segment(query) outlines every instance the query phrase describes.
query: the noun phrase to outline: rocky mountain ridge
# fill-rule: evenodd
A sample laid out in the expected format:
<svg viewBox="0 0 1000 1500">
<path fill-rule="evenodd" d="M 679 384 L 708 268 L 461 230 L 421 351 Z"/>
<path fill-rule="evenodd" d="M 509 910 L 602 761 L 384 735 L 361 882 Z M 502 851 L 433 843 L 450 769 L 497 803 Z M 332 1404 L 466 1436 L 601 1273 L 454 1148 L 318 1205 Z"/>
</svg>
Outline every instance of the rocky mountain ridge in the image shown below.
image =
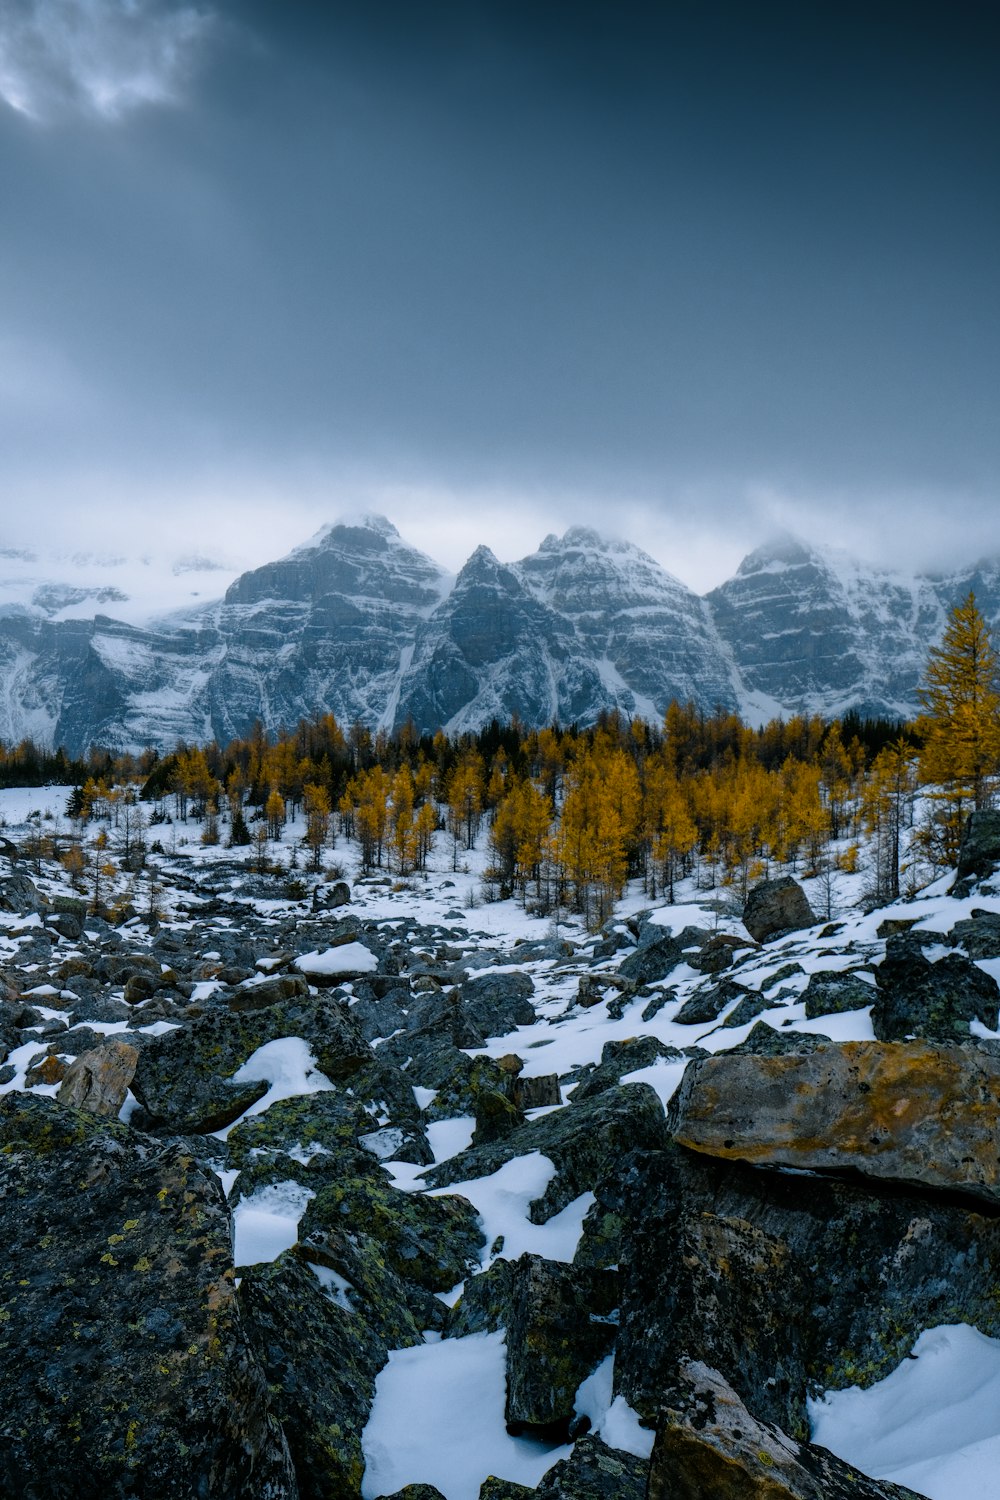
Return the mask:
<svg viewBox="0 0 1000 1500">
<path fill-rule="evenodd" d="M 639 548 L 579 526 L 545 539 L 534 554 L 508 565 L 480 546 L 454 579 L 380 517 L 367 516 L 331 525 L 285 558 L 239 576 L 220 602 L 196 605 L 142 626 L 103 614 L 66 618 L 39 607 L 0 606 L 0 739 L 27 738 L 80 753 L 93 743 L 131 749 L 244 735 L 257 718 L 270 730 L 330 711 L 343 723 L 390 729 L 411 718 L 420 730 L 465 730 L 517 715 L 526 725 L 593 721 L 605 710 L 658 720 L 672 699 L 734 709 L 753 722 L 798 712 L 912 715 L 927 649 L 940 638 L 949 608 L 973 588 L 988 620 L 1000 622 L 1000 561 L 939 577 L 903 575 L 868 567 L 786 537 L 750 554 L 731 579 L 701 599 Z"/>
</svg>

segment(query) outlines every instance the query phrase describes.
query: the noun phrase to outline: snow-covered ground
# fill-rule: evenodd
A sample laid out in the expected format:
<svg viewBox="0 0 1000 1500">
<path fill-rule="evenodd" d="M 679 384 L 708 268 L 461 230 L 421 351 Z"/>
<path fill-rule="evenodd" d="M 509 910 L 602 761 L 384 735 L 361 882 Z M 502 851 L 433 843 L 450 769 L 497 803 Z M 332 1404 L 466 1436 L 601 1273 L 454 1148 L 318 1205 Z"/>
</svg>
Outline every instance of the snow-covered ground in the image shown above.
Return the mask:
<svg viewBox="0 0 1000 1500">
<path fill-rule="evenodd" d="M 515 1051 L 525 1060 L 524 1077 L 559 1074 L 599 1060 L 606 1043 L 648 1035 L 674 1047 L 733 1048 L 753 1026 L 726 1027 L 726 1014 L 706 1025 L 679 1025 L 675 1014 L 704 977 L 684 964 L 668 977 L 673 996 L 647 1020 L 648 994 L 617 1008 L 618 991 L 610 984 L 597 1005 L 576 1004 L 581 974 L 593 975 L 593 938 L 565 911 L 556 919 L 531 916 L 513 901 L 482 904 L 483 847 L 454 856 L 449 840 L 440 834 L 427 874 L 400 879 L 359 871 L 356 847 L 340 841 L 325 855 L 352 884 L 351 913 L 390 926 L 408 918 L 444 929 L 468 970 L 527 971 L 535 984 L 536 1021 L 486 1043 L 482 1051 L 496 1057 Z M 967 1327 L 927 1330 L 898 1370 L 870 1391 L 841 1391 L 812 1404 L 815 1439 L 868 1472 L 911 1485 L 934 1500 L 985 1500 L 996 1495 L 1000 1451 L 1000 1344 Z M 430 1333 L 422 1346 L 393 1352 L 381 1375 L 364 1442 L 367 1465 L 364 1494 L 372 1498 L 412 1482 L 436 1484 L 448 1500 L 474 1500 L 489 1472 L 531 1486 L 565 1451 L 505 1432 L 503 1332 L 444 1340 Z M 740 984 L 767 994 L 769 1024 L 843 1040 L 872 1038 L 869 1008 L 806 1021 L 801 993 L 813 971 L 857 967 L 882 951 L 876 932 L 886 912 L 858 910 L 861 876 L 836 875 L 831 889 L 803 882 L 817 910 L 827 907 L 840 927 L 820 940 L 825 923 L 759 950 L 739 970 Z M 152 859 L 166 921 L 198 934 L 209 957 L 214 934 L 240 923 L 239 906 L 227 916 L 224 902 L 245 900 L 254 887 L 253 852 L 201 845 L 199 825 L 176 822 L 147 830 L 163 847 Z M 475 1204 L 489 1248 L 502 1236 L 505 1259 L 530 1251 L 556 1260 L 571 1261 L 593 1196 L 586 1192 L 542 1226 L 529 1221 L 528 1206 L 543 1193 L 556 1168 L 535 1151 L 486 1176 L 448 1187 Z M 242 1199 L 234 1209 L 235 1262 L 239 1266 L 273 1258 L 293 1243 L 311 1192 L 292 1182 L 270 1186 Z M 236 1078 L 266 1081 L 269 1091 L 246 1112 L 258 1115 L 280 1099 L 330 1088 L 301 1038 L 270 1042 L 246 1061 Z M 609 1360 L 581 1385 L 576 1404 L 609 1444 L 646 1453 L 651 1438 L 612 1390 Z M 687 881 L 673 907 L 658 902 L 655 921 L 676 934 L 689 925 L 743 932 L 723 892 L 698 891 Z M 37 813 L 43 828 L 66 827 L 67 788 L 0 790 L 0 827 L 17 840 Z M 950 898 L 943 879 L 906 905 L 904 914 L 928 930 L 947 931 L 976 907 L 1000 911 L 1000 897 Z M 298 968 L 321 977 L 363 968 L 372 956 L 347 945 L 302 957 Z M 473 1121 L 461 1116 L 431 1124 L 427 1132 L 436 1161 L 448 1159 L 469 1144 Z M 666 1106 L 687 1063 L 661 1059 L 623 1079 L 650 1083 Z M 40 920 L 0 913 L 0 960 L 15 956 L 20 935 Z M 287 865 L 296 848 L 294 875 L 308 882 L 300 821 L 270 851 Z M 285 921 L 300 903 L 279 894 L 255 901 L 260 923 Z M 567 938 L 581 959 L 545 957 L 519 957 L 519 946 Z M 406 1162 L 384 1162 L 395 1184 L 411 1192 L 427 1191 L 422 1169 Z M 0 1090 L 24 1089 L 26 1068 L 39 1048 L 29 1042 L 9 1057 L 15 1074 Z M 45 1019 L 65 1018 L 69 996 L 52 987 L 34 997 Z M 199 895 L 195 875 L 214 885 L 212 915 L 194 918 Z M 651 904 L 637 885 L 619 906 L 619 921 Z M 141 911 L 149 873 L 134 880 L 135 907 Z M 35 877 L 42 888 L 65 890 L 65 882 L 43 872 Z M 1000 981 L 1000 959 L 980 965 Z M 417 1088 L 417 1103 L 426 1107 L 434 1094 Z M 140 916 L 131 922 L 137 938 L 145 932 Z M 94 1026 L 108 1035 L 125 1022 Z M 602 965 L 612 975 L 622 953 Z M 227 1192 L 236 1174 L 225 1172 Z"/>
</svg>

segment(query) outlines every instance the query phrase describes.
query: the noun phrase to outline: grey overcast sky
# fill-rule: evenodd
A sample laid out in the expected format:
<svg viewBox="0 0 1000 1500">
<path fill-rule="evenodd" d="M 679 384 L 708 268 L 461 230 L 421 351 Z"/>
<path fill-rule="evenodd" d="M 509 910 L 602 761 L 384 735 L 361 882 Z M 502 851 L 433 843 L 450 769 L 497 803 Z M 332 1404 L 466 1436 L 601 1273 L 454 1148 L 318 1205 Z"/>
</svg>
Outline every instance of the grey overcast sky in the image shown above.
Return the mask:
<svg viewBox="0 0 1000 1500">
<path fill-rule="evenodd" d="M 508 559 L 534 549 L 545 533 L 582 521 L 632 538 L 696 588 L 710 587 L 778 526 L 907 567 L 1000 553 L 1000 85 L 1000 10 L 994 0 L 632 3 L 447 0 L 0 0 L 0 540 L 212 548 L 241 563 L 276 556 L 343 511 L 384 510 L 409 538 L 454 568 L 483 539 Z"/>
</svg>

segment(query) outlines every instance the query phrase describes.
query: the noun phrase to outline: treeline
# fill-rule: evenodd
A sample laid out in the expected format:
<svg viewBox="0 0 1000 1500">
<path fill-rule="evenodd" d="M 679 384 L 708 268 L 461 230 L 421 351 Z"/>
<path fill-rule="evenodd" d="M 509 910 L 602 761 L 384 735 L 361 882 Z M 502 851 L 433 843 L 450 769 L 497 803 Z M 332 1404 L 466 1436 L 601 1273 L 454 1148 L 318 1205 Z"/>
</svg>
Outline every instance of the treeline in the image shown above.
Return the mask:
<svg viewBox="0 0 1000 1500">
<path fill-rule="evenodd" d="M 116 764 L 114 757 L 105 751 L 93 750 L 87 758 L 71 758 L 62 747 L 51 751 L 41 748 L 28 738 L 11 747 L 0 742 L 0 788 L 19 786 L 39 786 L 52 783 L 62 785 L 82 785 L 88 777 L 115 776 Z"/>
<path fill-rule="evenodd" d="M 697 872 L 703 886 L 734 885 L 739 896 L 775 863 L 813 873 L 854 867 L 858 853 L 852 841 L 879 825 L 879 794 L 887 755 L 913 753 L 913 726 L 851 714 L 833 722 L 798 716 L 754 729 L 728 710 L 706 714 L 694 705 L 671 704 L 661 726 L 608 713 L 595 726 L 535 729 L 494 722 L 475 734 L 419 736 L 411 725 L 375 736 L 358 724 L 344 731 L 331 714 L 270 737 L 261 726 L 225 745 L 182 746 L 146 769 L 140 798 L 156 807 L 152 821 L 197 819 L 204 843 L 255 844 L 262 869 L 268 845 L 280 842 L 289 821 L 304 815 L 307 857 L 315 870 L 338 837 L 357 843 L 363 868 L 384 868 L 403 878 L 424 869 L 436 839 L 444 833 L 456 871 L 488 828 L 487 896 L 517 896 L 540 911 L 568 907 L 596 926 L 609 916 L 627 881 L 640 878 L 652 899 L 662 892 L 672 899 L 678 880 Z M 122 788 L 136 783 L 138 768 L 121 759 L 116 780 L 88 778 L 74 811 L 120 821 Z"/>
</svg>

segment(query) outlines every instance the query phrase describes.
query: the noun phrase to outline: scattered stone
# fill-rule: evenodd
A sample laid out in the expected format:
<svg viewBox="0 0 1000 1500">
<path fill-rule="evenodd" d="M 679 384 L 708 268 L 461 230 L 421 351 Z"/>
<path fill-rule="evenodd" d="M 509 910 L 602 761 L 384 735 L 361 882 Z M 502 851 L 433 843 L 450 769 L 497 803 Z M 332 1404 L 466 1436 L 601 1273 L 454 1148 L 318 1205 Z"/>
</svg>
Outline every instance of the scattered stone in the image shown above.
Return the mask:
<svg viewBox="0 0 1000 1500">
<path fill-rule="evenodd" d="M 328 1228 L 357 1229 L 378 1242 L 386 1265 L 400 1277 L 432 1292 L 450 1290 L 477 1266 L 484 1239 L 475 1210 L 467 1200 L 456 1195 L 434 1197 L 400 1191 L 378 1176 L 339 1179 L 321 1188 L 314 1199 L 309 1202 L 299 1228 L 300 1240 L 317 1240 Z"/>
<path fill-rule="evenodd" d="M 649 925 L 642 930 L 640 946 L 623 961 L 618 969 L 618 975 L 638 986 L 655 982 L 667 977 L 677 964 L 684 961 L 684 955 L 676 939 L 665 929 Z"/>
<path fill-rule="evenodd" d="M 751 995 L 747 988 L 727 978 L 712 986 L 698 990 L 681 1006 L 674 1018 L 676 1023 L 685 1025 L 704 1024 L 715 1021 L 730 1004 Z"/>
<path fill-rule="evenodd" d="M 531 1025 L 535 1020 L 535 1011 L 529 1000 L 534 992 L 534 983 L 526 973 L 485 973 L 466 980 L 460 986 L 461 1002 L 470 1021 L 484 1037 L 505 1035 L 522 1025 Z"/>
<path fill-rule="evenodd" d="M 423 1179 L 435 1188 L 494 1173 L 508 1160 L 536 1151 L 552 1160 L 557 1172 L 543 1194 L 529 1206 L 529 1217 L 533 1223 L 544 1223 L 615 1170 L 623 1155 L 636 1147 L 660 1145 L 666 1138 L 666 1125 L 660 1100 L 648 1084 L 630 1083 L 562 1108 L 525 1124 L 504 1141 L 485 1146 L 471 1147 L 426 1172 Z"/>
<path fill-rule="evenodd" d="M 213 1010 L 183 1028 L 151 1038 L 141 1053 L 131 1089 L 153 1123 L 163 1123 L 176 1133 L 207 1133 L 227 1126 L 268 1091 L 267 1081 L 234 1082 L 232 1074 L 264 1043 L 286 1037 L 300 1037 L 311 1049 L 321 1072 L 333 1083 L 356 1076 L 376 1060 L 348 1016 L 336 1003 L 306 996 L 257 1010 L 236 1012 Z"/>
<path fill-rule="evenodd" d="M 762 881 L 750 893 L 743 912 L 743 922 L 751 936 L 759 944 L 790 932 L 815 926 L 816 918 L 800 885 L 790 875 Z"/>
<path fill-rule="evenodd" d="M 535 1109 L 556 1107 L 563 1104 L 559 1078 L 556 1073 L 529 1077 L 517 1076 L 513 1086 L 513 1101 L 523 1112 Z"/>
<path fill-rule="evenodd" d="M 301 975 L 281 974 L 259 981 L 245 980 L 228 1000 L 229 1008 L 234 1011 L 260 1010 L 282 1002 L 308 997 L 310 983 Z"/>
<path fill-rule="evenodd" d="M 480 1488 L 478 1500 L 533 1500 L 537 1491 L 513 1481 L 501 1479 L 489 1475 Z"/>
<path fill-rule="evenodd" d="M 574 1103 L 596 1096 L 617 1085 L 623 1076 L 649 1066 L 660 1059 L 675 1061 L 683 1060 L 684 1054 L 649 1034 L 619 1042 L 607 1042 L 602 1051 L 600 1063 L 581 1075 L 571 1096 Z"/>
<path fill-rule="evenodd" d="M 712 936 L 698 948 L 696 952 L 685 954 L 686 962 L 693 968 L 704 975 L 714 975 L 732 966 L 739 949 L 753 948 L 754 944 L 745 938 L 725 933 L 719 933 Z"/>
<path fill-rule="evenodd" d="M 49 1085 L 60 1084 L 65 1077 L 69 1066 L 66 1060 L 52 1053 L 31 1063 L 26 1071 L 25 1083 L 28 1089 L 41 1085 Z"/>
<path fill-rule="evenodd" d="M 47 905 L 46 899 L 39 891 L 29 876 L 21 872 L 14 872 L 5 876 L 0 876 L 0 910 L 22 915 L 43 911 Z"/>
<path fill-rule="evenodd" d="M 830 1038 L 818 1034 L 797 1032 L 793 1029 L 779 1031 L 762 1021 L 758 1021 L 743 1042 L 734 1047 L 720 1050 L 716 1055 L 741 1055 L 774 1056 L 800 1052 L 811 1052 L 822 1046 L 830 1043 Z"/>
</svg>

